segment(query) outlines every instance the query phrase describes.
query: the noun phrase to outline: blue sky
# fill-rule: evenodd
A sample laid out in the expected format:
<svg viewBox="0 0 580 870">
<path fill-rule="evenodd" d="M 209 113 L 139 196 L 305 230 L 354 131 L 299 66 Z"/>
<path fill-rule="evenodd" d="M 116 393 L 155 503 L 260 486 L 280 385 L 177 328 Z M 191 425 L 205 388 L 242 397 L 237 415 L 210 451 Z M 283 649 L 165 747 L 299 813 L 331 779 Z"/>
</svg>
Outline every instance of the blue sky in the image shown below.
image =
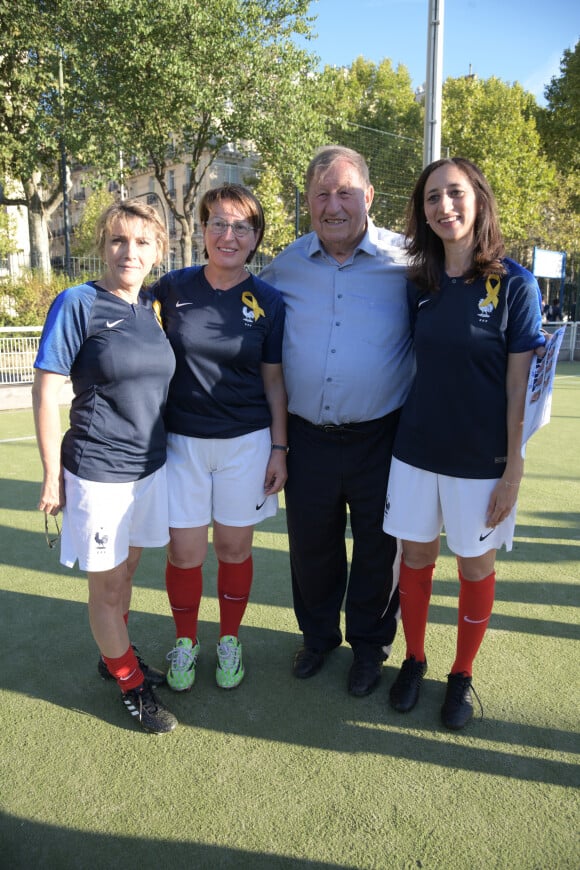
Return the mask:
<svg viewBox="0 0 580 870">
<path fill-rule="evenodd" d="M 554 75 L 560 75 L 560 61 L 565 48 L 573 48 L 580 38 L 580 0 L 448 0 L 444 1 L 443 79 L 469 74 L 469 67 L 481 80 L 494 76 L 510 83 L 517 81 L 544 106 L 543 89 Z M 385 58 L 390 58 L 395 67 L 400 63 L 407 66 L 415 88 L 425 82 L 428 0 L 317 0 L 311 3 L 310 14 L 318 16 L 313 29 L 319 36 L 306 44 L 307 49 L 320 57 L 321 65 L 349 65 L 360 55 L 376 63 Z"/>
</svg>

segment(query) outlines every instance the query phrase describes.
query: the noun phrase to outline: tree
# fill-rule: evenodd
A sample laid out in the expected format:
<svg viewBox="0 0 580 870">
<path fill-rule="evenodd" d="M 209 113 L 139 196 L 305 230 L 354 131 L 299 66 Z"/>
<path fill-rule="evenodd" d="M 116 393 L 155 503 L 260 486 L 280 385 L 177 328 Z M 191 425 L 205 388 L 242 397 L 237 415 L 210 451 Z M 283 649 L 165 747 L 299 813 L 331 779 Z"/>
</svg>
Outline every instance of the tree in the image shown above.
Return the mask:
<svg viewBox="0 0 580 870">
<path fill-rule="evenodd" d="M 0 52 L 0 85 L 2 96 L 0 107 L 0 178 L 13 189 L 15 181 L 20 183 L 20 192 L 8 195 L 4 186 L 0 195 L 0 204 L 27 206 L 28 212 L 32 264 L 49 271 L 48 219 L 62 199 L 62 185 L 58 174 L 62 120 L 61 103 L 59 99 L 58 74 L 59 55 L 55 39 L 58 28 L 54 4 L 25 0 L 14 4 L 4 0 L 0 5 L 0 30 L 2 34 L 2 48 Z"/>
<path fill-rule="evenodd" d="M 539 128 L 545 152 L 555 165 L 558 173 L 554 196 L 547 210 L 547 224 L 550 240 L 544 246 L 566 251 L 568 270 L 572 278 L 576 277 L 580 266 L 580 150 L 578 146 L 580 139 L 580 40 L 573 50 L 565 50 L 560 65 L 561 75 L 553 78 L 545 90 L 548 107 L 539 112 Z"/>
<path fill-rule="evenodd" d="M 29 207 L 32 261 L 48 261 L 48 219 L 61 200 L 66 160 L 90 166 L 108 178 L 118 174 L 119 151 L 131 158 L 132 167 L 151 166 L 168 207 L 181 227 L 183 262 L 190 262 L 195 200 L 210 165 L 225 144 L 234 143 L 239 151 L 249 153 L 259 150 L 269 154 L 272 165 L 286 165 L 288 172 L 298 175 L 321 126 L 304 97 L 303 85 L 314 68 L 314 57 L 294 45 L 293 36 L 309 33 L 308 0 L 214 0 L 210 5 L 193 0 L 22 0 L 18 3 L 0 0 L 0 27 L 4 36 L 0 62 L 0 85 L 2 89 L 0 171 L 4 177 L 20 181 L 23 195 L 9 201 Z M 169 158 L 191 162 L 191 181 L 182 206 L 166 183 L 165 171 Z M 59 62 L 64 75 L 59 83 Z"/>
<path fill-rule="evenodd" d="M 290 211 L 288 204 L 288 198 L 285 194 L 285 190 L 278 173 L 275 169 L 264 163 L 262 165 L 255 191 L 263 207 L 265 215 L 266 227 L 260 250 L 268 256 L 274 256 L 295 239 L 295 214 Z"/>
<path fill-rule="evenodd" d="M 580 174 L 580 149 L 578 144 L 580 140 L 580 40 L 572 51 L 568 49 L 564 51 L 560 67 L 561 75 L 553 78 L 545 90 L 545 96 L 548 104 L 546 113 L 542 113 L 540 127 L 547 150 L 561 167 L 566 167 L 567 171 Z"/>
<path fill-rule="evenodd" d="M 98 119 L 102 146 L 101 166 L 119 149 L 131 157 L 133 167 L 150 165 L 169 209 L 181 229 L 182 262 L 191 263 L 192 238 L 195 231 L 194 206 L 208 169 L 224 145 L 232 142 L 239 153 L 265 152 L 273 165 L 286 164 L 292 173 L 299 174 L 310 143 L 320 137 L 320 123 L 305 99 L 303 85 L 313 68 L 314 58 L 293 43 L 293 35 L 308 32 L 307 0 L 215 0 L 210 5 L 191 0 L 164 0 L 155 4 L 145 0 L 96 0 L 80 4 L 73 2 L 78 51 L 84 66 L 76 72 L 83 79 L 84 101 L 80 110 Z M 167 185 L 166 170 L 169 159 L 191 162 L 190 181 L 182 200 Z"/>
<path fill-rule="evenodd" d="M 386 58 L 377 65 L 359 56 L 350 67 L 325 67 L 320 84 L 321 90 L 320 105 L 327 122 L 327 139 L 357 150 L 366 157 L 375 191 L 372 214 L 377 223 L 393 228 L 402 228 L 403 217 L 410 190 L 421 169 L 422 157 L 422 109 L 416 101 L 407 69 L 401 65 L 394 69 L 390 60 Z"/>
<path fill-rule="evenodd" d="M 15 253 L 18 249 L 17 243 L 15 239 L 15 223 L 14 218 L 10 215 L 5 207 L 0 207 L 0 259 L 4 259 L 9 255 Z"/>
<path fill-rule="evenodd" d="M 509 85 L 493 77 L 485 80 L 466 78 L 446 80 L 443 90 L 443 108 L 442 139 L 451 156 L 462 156 L 478 164 L 490 182 L 497 199 L 503 234 L 514 254 L 542 233 L 545 211 L 550 200 L 555 180 L 555 170 L 543 154 L 536 122 L 536 105 L 533 96 L 525 92 L 519 84 Z"/>
<path fill-rule="evenodd" d="M 94 238 L 96 223 L 103 210 L 114 202 L 114 196 L 105 187 L 101 186 L 91 191 L 87 199 L 80 222 L 76 228 L 72 252 L 75 256 L 84 257 L 89 256 L 95 253 Z"/>
</svg>

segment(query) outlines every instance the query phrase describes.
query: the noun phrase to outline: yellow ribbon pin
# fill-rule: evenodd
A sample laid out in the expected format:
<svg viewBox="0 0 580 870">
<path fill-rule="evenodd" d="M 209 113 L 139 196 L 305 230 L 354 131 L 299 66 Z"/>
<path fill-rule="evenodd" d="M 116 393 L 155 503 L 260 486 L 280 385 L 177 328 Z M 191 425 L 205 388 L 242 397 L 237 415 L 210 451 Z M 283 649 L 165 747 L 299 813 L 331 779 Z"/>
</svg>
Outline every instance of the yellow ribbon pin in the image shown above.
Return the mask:
<svg viewBox="0 0 580 870">
<path fill-rule="evenodd" d="M 242 301 L 245 305 L 251 309 L 254 315 L 254 321 L 257 322 L 260 316 L 265 317 L 265 312 L 259 305 L 257 301 L 253 295 L 250 291 L 244 291 L 241 297 Z"/>
<path fill-rule="evenodd" d="M 499 292 L 501 285 L 501 280 L 498 275 L 492 274 L 487 278 L 485 286 L 487 292 L 487 296 L 480 304 L 480 308 L 484 308 L 488 305 L 492 303 L 494 308 L 497 308 Z"/>
<path fill-rule="evenodd" d="M 162 320 L 161 315 L 161 305 L 160 301 L 156 299 L 152 304 L 152 308 L 156 318 L 161 328 L 163 328 Z"/>
</svg>

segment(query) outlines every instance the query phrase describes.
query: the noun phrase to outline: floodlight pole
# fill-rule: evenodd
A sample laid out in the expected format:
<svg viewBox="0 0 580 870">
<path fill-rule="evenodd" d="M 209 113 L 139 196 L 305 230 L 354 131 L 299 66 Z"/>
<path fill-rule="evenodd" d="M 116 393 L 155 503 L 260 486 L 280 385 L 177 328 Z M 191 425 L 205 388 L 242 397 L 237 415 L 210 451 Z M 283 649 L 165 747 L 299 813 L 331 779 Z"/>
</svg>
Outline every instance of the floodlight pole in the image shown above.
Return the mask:
<svg viewBox="0 0 580 870">
<path fill-rule="evenodd" d="M 444 22 L 444 0 L 429 0 L 427 50 L 424 136 L 423 167 L 441 157 L 441 125 L 442 103 L 443 28 Z"/>
</svg>

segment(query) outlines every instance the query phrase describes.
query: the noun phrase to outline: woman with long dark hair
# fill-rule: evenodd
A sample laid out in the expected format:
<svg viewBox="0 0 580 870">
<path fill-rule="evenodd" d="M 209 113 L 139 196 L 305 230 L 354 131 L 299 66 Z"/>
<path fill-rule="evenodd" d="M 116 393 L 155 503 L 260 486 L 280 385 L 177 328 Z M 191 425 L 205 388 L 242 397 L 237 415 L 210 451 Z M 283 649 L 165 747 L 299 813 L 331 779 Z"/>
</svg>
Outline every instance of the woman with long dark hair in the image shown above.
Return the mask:
<svg viewBox="0 0 580 870">
<path fill-rule="evenodd" d="M 523 474 L 522 433 L 528 373 L 534 350 L 545 343 L 541 330 L 540 293 L 534 276 L 506 256 L 493 193 L 480 168 L 462 157 L 434 161 L 422 172 L 410 200 L 406 243 L 410 258 L 408 295 L 417 366 L 415 380 L 403 409 L 395 442 L 385 510 L 384 530 L 402 540 L 403 553 L 400 576 L 401 613 L 406 642 L 406 658 L 389 694 L 392 707 L 404 713 L 415 707 L 426 668 L 425 637 L 434 568 L 440 550 L 440 534 L 444 526 L 448 545 L 456 555 L 460 585 L 456 656 L 450 670 L 442 712 L 443 723 L 451 729 L 461 729 L 474 714 L 471 692 L 473 663 L 485 633 L 494 601 L 496 551 L 502 546 L 512 549 L 518 491 Z"/>
</svg>

